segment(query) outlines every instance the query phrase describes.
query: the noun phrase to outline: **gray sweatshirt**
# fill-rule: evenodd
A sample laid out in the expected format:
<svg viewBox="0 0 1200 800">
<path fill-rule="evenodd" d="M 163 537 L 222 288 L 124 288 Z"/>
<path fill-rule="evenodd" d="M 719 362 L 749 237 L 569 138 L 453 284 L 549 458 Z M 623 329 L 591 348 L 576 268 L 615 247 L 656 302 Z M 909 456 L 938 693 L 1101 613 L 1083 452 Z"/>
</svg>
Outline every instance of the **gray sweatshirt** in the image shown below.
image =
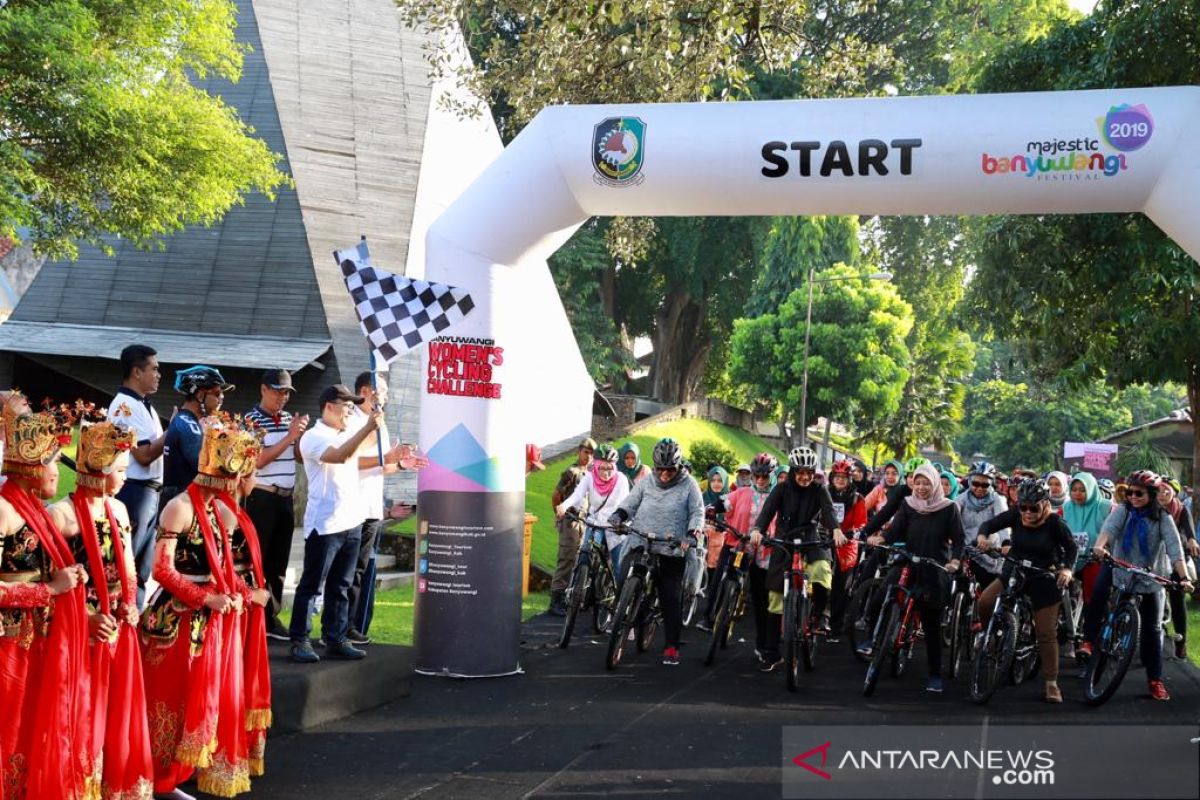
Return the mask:
<svg viewBox="0 0 1200 800">
<path fill-rule="evenodd" d="M 954 500 L 959 507 L 967 546 L 975 546 L 979 527 L 984 522 L 1008 510 L 1007 498 L 997 493 L 991 505 L 982 509 L 973 508 L 967 499 L 970 494 L 969 490 Z M 1001 573 L 1004 561 L 992 556 L 980 555 L 973 558 L 983 569 L 994 574 Z M 998 549 L 1003 541 L 1009 537 L 1009 528 L 994 533 L 990 538 L 990 546 Z"/>
<path fill-rule="evenodd" d="M 1131 537 L 1131 546 L 1127 551 L 1123 541 L 1128 512 L 1126 505 L 1115 506 L 1101 527 L 1101 536 L 1108 536 L 1109 548 L 1114 558 L 1125 561 L 1165 577 L 1172 575 L 1173 565 L 1183 558 L 1181 539 L 1173 520 L 1166 511 L 1160 511 L 1157 520 L 1150 520 L 1147 538 L 1149 557 L 1144 555 L 1135 535 Z M 1153 594 L 1160 591 L 1160 586 L 1144 576 L 1134 576 L 1131 591 L 1140 594 Z M 1114 583 L 1120 588 L 1125 588 L 1131 576 L 1126 570 L 1114 568 Z"/>
<path fill-rule="evenodd" d="M 704 515 L 702 495 L 698 484 L 687 475 L 666 488 L 661 488 L 653 475 L 638 482 L 618 507 L 629 514 L 633 526 L 644 532 L 672 536 L 683 542 L 689 531 L 702 530 Z M 650 552 L 669 557 L 682 557 L 685 553 L 677 548 L 671 548 L 664 543 L 654 542 L 650 548 Z M 638 547 L 644 540 L 631 534 L 625 543 L 626 547 Z"/>
</svg>

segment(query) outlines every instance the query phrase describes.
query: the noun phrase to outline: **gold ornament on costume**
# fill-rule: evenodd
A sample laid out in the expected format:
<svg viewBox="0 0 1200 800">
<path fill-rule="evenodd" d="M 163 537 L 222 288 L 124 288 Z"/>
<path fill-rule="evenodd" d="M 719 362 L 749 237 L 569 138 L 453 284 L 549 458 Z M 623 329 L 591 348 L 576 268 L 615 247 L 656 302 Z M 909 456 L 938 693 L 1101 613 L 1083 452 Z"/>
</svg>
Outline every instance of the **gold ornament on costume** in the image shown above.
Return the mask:
<svg viewBox="0 0 1200 800">
<path fill-rule="evenodd" d="M 114 464 L 121 453 L 130 451 L 136 443 L 136 436 L 132 430 L 120 427 L 108 421 L 104 410 L 81 401 L 75 405 L 80 421 L 80 432 L 77 456 L 77 485 L 103 491 L 105 484 L 105 476 L 111 473 Z"/>
<path fill-rule="evenodd" d="M 75 416 L 72 408 L 66 405 L 50 406 L 43 412 L 20 411 L 22 404 L 15 401 L 22 396 L 15 389 L 3 406 L 2 412 L 4 427 L 4 453 L 3 474 L 36 477 L 40 476 L 42 467 L 52 462 L 62 447 L 70 444 Z"/>
<path fill-rule="evenodd" d="M 238 479 L 252 474 L 256 468 L 257 457 L 262 452 L 264 432 L 246 423 L 241 417 L 222 413 L 201 419 L 203 436 L 199 458 L 197 483 L 214 488 L 227 489 Z"/>
</svg>

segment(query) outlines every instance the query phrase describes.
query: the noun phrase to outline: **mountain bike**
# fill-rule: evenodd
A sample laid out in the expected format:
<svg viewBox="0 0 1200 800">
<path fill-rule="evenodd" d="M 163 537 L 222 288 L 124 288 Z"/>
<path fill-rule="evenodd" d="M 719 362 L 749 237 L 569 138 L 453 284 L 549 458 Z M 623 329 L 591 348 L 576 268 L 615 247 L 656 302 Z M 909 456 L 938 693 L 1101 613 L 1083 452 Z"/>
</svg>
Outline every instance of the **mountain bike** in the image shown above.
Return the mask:
<svg viewBox="0 0 1200 800">
<path fill-rule="evenodd" d="M 1001 592 L 997 596 L 991 617 L 975 649 L 969 686 L 972 699 L 979 704 L 987 703 L 999 687 L 1002 677 L 1015 686 L 1036 674 L 1040 663 L 1034 627 L 1032 602 L 1023 590 L 1028 576 L 1038 574 L 1056 577 L 1056 573 L 1033 566 L 1028 560 L 1017 559 L 995 550 L 980 550 L 968 547 L 967 552 L 997 557 L 1011 565 L 1007 572 Z"/>
<path fill-rule="evenodd" d="M 694 551 L 689 551 L 686 556 L 687 562 L 683 584 L 682 603 L 682 627 L 690 627 L 703 607 L 708 592 L 708 572 L 706 568 L 705 557 L 707 550 L 706 541 L 702 533 Z"/>
<path fill-rule="evenodd" d="M 714 620 L 710 633 L 704 664 L 711 667 L 718 649 L 726 648 L 740 609 L 744 604 L 748 569 L 753 561 L 753 555 L 745 550 L 750 537 L 723 521 L 714 521 L 712 526 L 718 531 L 732 535 L 738 540 L 738 545 L 726 554 L 722 574 L 713 578 L 717 580 L 718 592 L 714 609 Z"/>
<path fill-rule="evenodd" d="M 845 617 L 844 628 L 851 650 L 855 657 L 868 664 L 871 657 L 869 652 L 864 652 L 863 645 L 872 641 L 884 590 L 885 569 L 879 553 L 869 546 L 860 546 L 859 561 L 850 579 L 848 589 L 850 596 Z"/>
<path fill-rule="evenodd" d="M 632 638 L 639 652 L 644 652 L 650 646 L 662 616 L 657 589 L 659 574 L 659 555 L 649 552 L 651 542 L 663 542 L 673 549 L 679 547 L 680 541 L 677 537 L 641 531 L 628 524 L 623 524 L 615 529 L 629 534 L 622 559 L 625 564 L 625 576 L 613 615 L 605 661 L 606 670 L 614 670 L 618 666 L 624 653 L 627 639 Z"/>
<path fill-rule="evenodd" d="M 1129 667 L 1140 642 L 1140 606 L 1145 596 L 1129 590 L 1130 580 L 1123 589 L 1115 589 L 1110 596 L 1108 610 L 1092 656 L 1088 661 L 1084 679 L 1085 701 L 1095 706 L 1105 703 L 1115 694 Z M 1105 565 L 1128 572 L 1132 576 L 1142 576 L 1171 591 L 1181 590 L 1171 580 L 1106 554 L 1102 559 Z"/>
<path fill-rule="evenodd" d="M 920 625 L 920 612 L 916 605 L 914 568 L 927 564 L 946 572 L 945 566 L 931 558 L 914 555 L 896 545 L 874 545 L 874 550 L 888 554 L 888 567 L 900 566 L 900 572 L 897 582 L 886 590 L 884 602 L 874 629 L 871 658 L 863 684 L 863 695 L 869 697 L 875 692 L 879 678 L 885 667 L 889 667 L 892 677 L 901 677 L 912 655 Z"/>
<path fill-rule="evenodd" d="M 583 523 L 585 527 L 585 535 L 581 540 L 575 566 L 564 594 L 564 601 L 567 612 L 564 618 L 558 644 L 562 650 L 569 646 L 579 612 L 590 608 L 592 612 L 592 624 L 594 632 L 598 634 L 606 632 L 616 605 L 616 583 L 612 568 L 612 562 L 605 535 L 606 527 L 588 525 L 576 509 L 568 509 L 564 516 L 572 521 Z M 599 540 L 593 544 L 593 537 Z"/>
<path fill-rule="evenodd" d="M 812 607 L 812 590 L 804 555 L 806 551 L 832 547 L 832 540 L 825 537 L 810 539 L 814 526 L 807 526 L 790 531 L 785 537 L 763 539 L 763 546 L 782 550 L 790 556 L 790 566 L 784 577 L 783 590 L 784 597 L 782 621 L 782 645 L 787 689 L 794 692 L 798 689 L 801 663 L 805 671 L 811 671 L 815 666 L 818 641 L 817 635 L 822 623 L 814 614 Z"/>
</svg>

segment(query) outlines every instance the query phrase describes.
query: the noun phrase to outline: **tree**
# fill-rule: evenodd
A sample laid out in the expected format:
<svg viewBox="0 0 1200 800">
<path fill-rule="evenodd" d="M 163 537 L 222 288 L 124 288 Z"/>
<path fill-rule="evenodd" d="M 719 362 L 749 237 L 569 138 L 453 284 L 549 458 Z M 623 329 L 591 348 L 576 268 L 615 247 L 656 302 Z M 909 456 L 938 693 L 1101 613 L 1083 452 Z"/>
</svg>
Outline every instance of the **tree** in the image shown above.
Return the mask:
<svg viewBox="0 0 1200 800">
<path fill-rule="evenodd" d="M 1130 410 L 1132 426 L 1138 426 L 1166 417 L 1174 411 L 1187 407 L 1187 391 L 1177 384 L 1167 383 L 1161 385 L 1137 384 L 1125 387 L 1120 393 L 1119 403 Z"/>
<path fill-rule="evenodd" d="M 843 264 L 820 273 L 821 284 L 815 286 L 809 353 L 807 419 L 800 419 L 804 366 L 804 344 L 808 295 L 806 285 L 793 292 L 775 313 L 736 321 L 731 346 L 730 375 L 733 380 L 753 387 L 760 396 L 780 405 L 802 431 L 819 416 L 844 419 L 850 416 L 865 424 L 895 412 L 908 375 L 908 352 L 903 340 L 912 326 L 911 307 L 900 298 L 893 287 L 865 280 L 860 272 Z"/>
<path fill-rule="evenodd" d="M 1102 376 L 1112 385 L 1173 380 L 1186 385 L 1192 418 L 1200 416 L 1200 318 L 1197 289 L 1200 284 L 1200 266 L 1141 215 L 999 217 L 982 228 L 979 266 L 967 302 L 987 328 L 1021 343 L 1041 373 L 1057 373 L 1077 386 Z M 1008 50 L 986 71 L 979 87 L 986 91 L 1101 88 L 1200 84 L 1200 7 L 1189 1 L 1115 2 L 1102 3 L 1091 17 L 1076 24 L 1058 26 L 1044 40 Z M 1200 436 L 1193 443 L 1193 463 L 1200 466 Z M 1200 483 L 1200 469 L 1195 469 L 1192 481 Z M 1154 47 L 1128 45 L 1152 41 Z"/>
<path fill-rule="evenodd" d="M 78 240 L 102 244 L 104 235 L 120 235 L 141 246 L 188 224 L 214 222 L 251 190 L 269 193 L 288 180 L 275 166 L 279 158 L 242 123 L 233 109 L 189 83 L 189 77 L 213 75 L 233 80 L 239 77 L 244 49 L 234 40 L 236 8 L 232 0 L 54 0 L 47 2 L 10 0 L 0 13 L 0 235 L 16 238 L 19 227 L 42 253 L 73 256 Z"/>
<path fill-rule="evenodd" d="M 777 217 L 770 220 L 757 263 L 757 277 L 745 309 L 746 315 L 752 317 L 775 311 L 806 278 L 811 268 L 820 272 L 838 263 L 856 267 L 860 262 L 859 227 L 857 218 L 844 216 L 815 216 L 811 217 Z"/>
</svg>

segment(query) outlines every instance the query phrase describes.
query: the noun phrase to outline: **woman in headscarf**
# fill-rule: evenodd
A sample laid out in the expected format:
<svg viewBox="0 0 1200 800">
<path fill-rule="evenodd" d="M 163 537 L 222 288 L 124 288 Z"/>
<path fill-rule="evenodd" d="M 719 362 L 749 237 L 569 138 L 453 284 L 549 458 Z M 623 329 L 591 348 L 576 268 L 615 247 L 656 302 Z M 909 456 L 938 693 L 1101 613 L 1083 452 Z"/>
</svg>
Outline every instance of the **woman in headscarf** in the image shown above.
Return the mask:
<svg viewBox="0 0 1200 800">
<path fill-rule="evenodd" d="M 895 487 L 900 484 L 905 475 L 904 466 L 901 461 L 893 459 L 885 463 L 882 480 L 866 494 L 864 500 L 867 512 L 869 517 L 887 504 L 889 492 Z"/>
<path fill-rule="evenodd" d="M 968 491 L 960 495 L 956 500 L 962 519 L 966 541 L 975 542 L 981 524 L 1009 510 L 1009 505 L 1004 495 L 995 489 L 996 467 L 985 461 L 972 463 L 968 476 Z M 980 585 L 985 586 L 999 576 L 1002 562 L 993 556 L 983 555 L 973 555 L 972 560 Z M 989 541 L 989 547 L 998 548 L 1008 531 L 1004 529 L 992 534 Z"/>
<path fill-rule="evenodd" d="M 1191 515 L 1179 499 L 1180 483 L 1172 478 L 1164 478 L 1159 487 L 1158 501 L 1162 507 L 1170 515 L 1179 531 L 1184 549 L 1188 557 L 1184 560 L 1190 564 L 1190 559 L 1200 552 L 1200 548 L 1197 544 Z M 1187 614 L 1183 592 L 1172 592 L 1167 594 L 1172 614 L 1172 623 L 1176 636 L 1174 649 L 1176 658 L 1183 660 L 1187 657 L 1186 639 L 1187 635 Z"/>
<path fill-rule="evenodd" d="M 1053 511 L 1061 517 L 1064 513 L 1064 509 L 1069 499 L 1069 493 L 1070 479 L 1066 474 L 1060 471 L 1052 471 L 1047 474 L 1046 479 L 1050 494 L 1049 502 Z"/>
<path fill-rule="evenodd" d="M 1173 569 L 1185 589 L 1190 590 L 1180 536 L 1172 518 L 1158 505 L 1157 496 L 1160 478 L 1152 471 L 1140 470 L 1129 475 L 1125 482 L 1125 501 L 1105 519 L 1094 547 L 1098 556 L 1106 553 L 1111 543 L 1113 557 L 1163 576 Z M 1140 614 L 1140 656 L 1146 671 L 1149 693 L 1156 700 L 1167 701 L 1170 696 L 1163 682 L 1162 645 L 1162 616 L 1163 588 L 1145 576 L 1131 575 L 1125 570 L 1104 568 L 1099 575 L 1092 595 L 1085 607 L 1085 652 L 1090 652 L 1100 633 L 1110 590 L 1114 584 L 1141 595 Z"/>
<path fill-rule="evenodd" d="M 1062 693 L 1058 686 L 1059 656 L 1057 625 L 1063 590 L 1071 580 L 1077 547 L 1066 524 L 1050 507 L 1048 485 L 1042 479 L 1028 479 L 1017 487 L 1018 507 L 983 523 L 978 530 L 977 547 L 987 547 L 987 537 L 1006 527 L 1012 532 L 1002 547 L 1011 557 L 1029 562 L 1032 566 L 1045 570 L 1056 568 L 1055 577 L 1040 573 L 1027 573 L 1022 590 L 1030 599 L 1034 612 L 1034 627 L 1044 675 L 1044 700 L 1049 703 L 1062 703 Z M 984 589 L 975 605 L 981 629 L 986 628 L 1004 584 L 1004 580 L 996 580 Z"/>
<path fill-rule="evenodd" d="M 640 450 L 637 444 L 632 440 L 626 442 L 619 448 L 617 466 L 621 474 L 625 476 L 631 489 L 638 482 L 651 474 L 651 469 L 640 461 Z"/>
<path fill-rule="evenodd" d="M 945 564 L 950 571 L 957 570 L 964 544 L 964 534 L 958 507 L 944 496 L 938 471 L 927 463 L 916 468 L 911 481 L 912 494 L 906 497 L 891 521 L 891 525 L 885 533 L 872 535 L 867 542 L 875 545 L 905 541 L 908 552 Z M 913 565 L 914 589 L 925 637 L 929 669 L 926 691 L 943 692 L 941 618 L 946 599 L 947 581 L 943 572 L 930 565 Z M 897 565 L 890 572 L 887 580 L 890 587 L 898 581 L 901 567 Z"/>
<path fill-rule="evenodd" d="M 874 487 L 874 485 L 868 476 L 869 471 L 864 462 L 858 459 L 852 460 L 851 479 L 851 484 L 854 488 L 864 499 Z"/>
<path fill-rule="evenodd" d="M 555 508 L 556 517 L 561 518 L 568 508 L 582 508 L 585 501 L 589 510 L 586 520 L 588 534 L 596 544 L 608 517 L 630 493 L 631 486 L 624 473 L 618 471 L 620 460 L 618 452 L 608 445 L 600 445 L 595 452 L 595 456 L 584 477 L 579 482 L 572 493 Z M 620 552 L 626 536 L 610 529 L 604 534 L 614 573 L 619 584 L 621 577 L 618 569 Z"/>
<path fill-rule="evenodd" d="M 727 521 L 731 527 L 744 534 L 749 532 L 775 485 L 775 476 L 778 464 L 774 456 L 764 452 L 756 455 L 749 465 L 752 476 L 752 484 L 748 487 L 735 488 L 724 500 Z M 768 598 L 766 586 L 767 572 L 766 553 L 758 554 L 758 548 L 746 547 L 751 560 L 747 575 L 756 629 L 756 655 L 761 662 L 766 648 Z M 730 534 L 725 539 L 716 570 L 718 575 L 722 574 L 726 562 L 739 543 L 737 538 Z M 710 597 L 706 623 L 711 623 L 716 597 L 716 591 Z"/>
<path fill-rule="evenodd" d="M 1091 473 L 1079 472 L 1070 480 L 1069 499 L 1063 509 L 1063 518 L 1079 549 L 1077 558 L 1073 567 L 1080 590 L 1079 602 L 1084 602 L 1090 597 L 1101 568 L 1100 562 L 1090 562 L 1089 558 L 1104 522 L 1112 509 L 1112 503 L 1101 496 L 1097 481 Z M 1083 654 L 1077 651 L 1076 658 L 1080 658 Z M 1068 613 L 1068 619 L 1074 618 Z"/>
<path fill-rule="evenodd" d="M 725 499 L 729 493 L 729 477 L 727 471 L 719 465 L 711 468 L 707 474 L 707 489 L 703 492 L 702 499 L 706 508 L 716 506 L 723 507 Z M 715 593 L 713 577 L 723 546 L 723 536 L 718 533 L 712 525 L 706 524 L 705 530 L 706 540 L 706 565 L 709 575 L 710 594 Z M 717 511 L 714 518 L 720 522 L 724 522 L 724 513 Z"/>
<path fill-rule="evenodd" d="M 944 468 L 940 470 L 940 479 L 942 484 L 943 492 L 947 499 L 954 501 L 957 499 L 960 488 L 958 477 L 948 469 Z"/>
<path fill-rule="evenodd" d="M 854 532 L 865 526 L 867 517 L 863 496 L 857 491 L 851 479 L 854 468 L 850 461 L 840 460 L 831 465 L 829 491 L 833 504 L 835 518 L 839 525 L 839 532 L 845 539 L 837 543 L 833 564 L 834 570 L 830 608 L 830 620 L 827 641 L 836 644 L 843 626 L 848 597 L 847 584 L 849 577 L 857 563 L 859 542 L 851 538 Z"/>
<path fill-rule="evenodd" d="M 774 476 L 774 486 L 786 481 L 789 471 L 789 467 L 786 465 L 781 465 L 776 468 Z"/>
</svg>

